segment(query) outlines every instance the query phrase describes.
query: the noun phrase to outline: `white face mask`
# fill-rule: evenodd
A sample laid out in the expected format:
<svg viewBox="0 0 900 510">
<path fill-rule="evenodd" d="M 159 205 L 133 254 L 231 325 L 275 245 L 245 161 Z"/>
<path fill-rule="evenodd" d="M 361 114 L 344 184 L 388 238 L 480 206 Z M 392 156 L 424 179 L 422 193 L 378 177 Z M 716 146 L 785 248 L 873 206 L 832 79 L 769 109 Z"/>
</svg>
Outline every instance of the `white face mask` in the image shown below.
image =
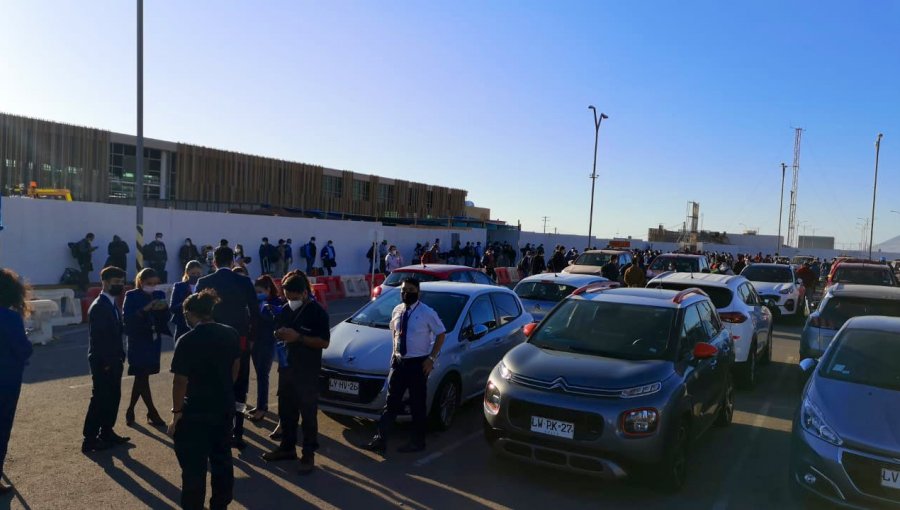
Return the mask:
<svg viewBox="0 0 900 510">
<path fill-rule="evenodd" d="M 142 285 L 142 290 L 146 293 L 151 294 L 155 292 L 156 290 L 156 286 L 150 285 L 144 285 L 143 287 Z"/>
<path fill-rule="evenodd" d="M 288 303 L 292 311 L 295 311 L 300 308 L 303 304 L 303 300 L 289 300 Z"/>
</svg>

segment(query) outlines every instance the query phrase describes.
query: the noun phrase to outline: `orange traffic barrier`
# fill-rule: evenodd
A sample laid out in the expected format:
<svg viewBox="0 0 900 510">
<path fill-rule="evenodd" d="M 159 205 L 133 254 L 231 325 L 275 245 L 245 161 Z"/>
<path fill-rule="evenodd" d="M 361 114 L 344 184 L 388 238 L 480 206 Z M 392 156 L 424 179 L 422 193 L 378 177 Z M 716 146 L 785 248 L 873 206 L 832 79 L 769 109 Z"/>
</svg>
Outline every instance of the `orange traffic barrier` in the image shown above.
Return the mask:
<svg viewBox="0 0 900 510">
<path fill-rule="evenodd" d="M 328 285 L 323 283 L 317 283 L 311 285 L 314 296 L 316 300 L 321 306 L 327 310 L 327 299 Z"/>
<path fill-rule="evenodd" d="M 382 284 L 385 279 L 385 275 L 382 273 L 374 273 L 374 286 L 378 286 Z M 372 274 L 370 273 L 365 275 L 365 279 L 369 284 L 371 291 L 372 287 Z"/>
<path fill-rule="evenodd" d="M 507 267 L 498 267 L 494 269 L 497 283 L 503 285 L 511 284 L 512 283 Z"/>
<path fill-rule="evenodd" d="M 338 276 L 321 276 L 317 278 L 317 283 L 325 284 L 327 287 L 327 297 L 329 300 L 342 299 L 346 297 L 345 289 L 340 277 Z"/>
</svg>

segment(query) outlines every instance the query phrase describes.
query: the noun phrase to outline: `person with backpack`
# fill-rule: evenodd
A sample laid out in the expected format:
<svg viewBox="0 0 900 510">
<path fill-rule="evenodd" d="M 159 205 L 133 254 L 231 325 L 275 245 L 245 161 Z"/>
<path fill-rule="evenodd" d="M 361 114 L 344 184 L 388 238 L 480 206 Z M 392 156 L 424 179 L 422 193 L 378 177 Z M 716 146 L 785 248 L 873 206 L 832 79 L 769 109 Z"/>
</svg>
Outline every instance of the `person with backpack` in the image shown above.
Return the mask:
<svg viewBox="0 0 900 510">
<path fill-rule="evenodd" d="M 335 250 L 334 251 L 333 241 L 329 240 L 326 245 L 326 246 L 322 248 L 320 255 L 322 261 L 323 267 L 327 273 L 328 276 L 331 276 L 333 268 L 336 267 Z"/>
<path fill-rule="evenodd" d="M 92 259 L 92 254 L 98 248 L 92 245 L 95 238 L 94 233 L 87 233 L 85 237 L 76 243 L 69 243 L 69 247 L 72 255 L 78 263 L 80 272 L 79 277 L 79 286 L 86 291 L 90 281 L 89 273 L 93 270 Z"/>
<path fill-rule="evenodd" d="M 306 274 L 311 276 L 317 253 L 317 248 L 315 243 L 316 239 L 313 235 L 309 242 L 300 247 L 300 256 L 306 260 Z"/>
</svg>

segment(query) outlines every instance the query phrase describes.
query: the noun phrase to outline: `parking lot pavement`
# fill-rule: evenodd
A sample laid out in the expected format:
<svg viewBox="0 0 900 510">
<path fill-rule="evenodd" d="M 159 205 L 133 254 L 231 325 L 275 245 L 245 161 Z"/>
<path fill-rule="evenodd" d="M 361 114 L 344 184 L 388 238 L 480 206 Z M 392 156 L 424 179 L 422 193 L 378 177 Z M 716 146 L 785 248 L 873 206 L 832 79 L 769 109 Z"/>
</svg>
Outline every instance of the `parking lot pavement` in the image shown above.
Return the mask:
<svg viewBox="0 0 900 510">
<path fill-rule="evenodd" d="M 799 371 L 796 366 L 800 328 L 787 323 L 776 326 L 774 362 L 761 370 L 761 383 L 751 392 L 738 392 L 734 424 L 728 429 L 712 429 L 698 443 L 693 451 L 688 485 L 677 495 L 660 494 L 636 482 L 608 483 L 543 468 L 532 467 L 494 456 L 481 437 L 481 400 L 466 403 L 451 430 L 428 438 L 428 451 L 410 456 L 390 452 L 385 460 L 356 447 L 370 438 L 374 430 L 373 423 L 320 415 L 321 449 L 317 458 L 319 470 L 308 478 L 295 474 L 295 463 L 266 464 L 258 455 L 275 445 L 267 436 L 278 420 L 273 415 L 259 426 L 248 424 L 248 448 L 235 456 L 235 508 L 397 508 L 630 508 L 639 503 L 642 508 L 792 508 L 787 479 L 790 422 L 799 397 Z M 137 427 L 128 429 L 120 419 L 117 431 L 131 436 L 135 445 L 86 456 L 80 453 L 81 428 L 91 388 L 85 356 L 86 330 L 80 326 L 67 331 L 54 345 L 38 348 L 28 370 L 5 469 L 19 492 L 0 501 L 0 507 L 44 509 L 119 508 L 168 508 L 177 506 L 180 490 L 180 471 L 165 432 L 147 425 L 139 403 Z M 171 405 L 171 374 L 165 373 L 150 378 L 158 408 L 166 411 Z M 344 319 L 366 300 L 357 298 L 328 304 L 333 323 Z M 171 361 L 171 343 L 163 354 L 163 368 Z M 399 425 L 396 444 L 403 443 L 406 425 Z M 131 379 L 123 380 L 123 398 L 130 393 Z M 252 377 L 250 404 L 255 401 L 255 381 Z"/>
</svg>

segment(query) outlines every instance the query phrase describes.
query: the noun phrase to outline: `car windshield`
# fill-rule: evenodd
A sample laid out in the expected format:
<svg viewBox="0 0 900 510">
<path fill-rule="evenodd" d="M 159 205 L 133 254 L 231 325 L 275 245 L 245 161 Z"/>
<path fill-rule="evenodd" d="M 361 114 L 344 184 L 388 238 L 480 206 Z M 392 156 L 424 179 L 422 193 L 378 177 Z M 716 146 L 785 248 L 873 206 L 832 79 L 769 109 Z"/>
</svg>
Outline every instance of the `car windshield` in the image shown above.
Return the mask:
<svg viewBox="0 0 900 510">
<path fill-rule="evenodd" d="M 676 272 L 700 272 L 699 259 L 695 258 L 675 257 L 664 257 L 657 257 L 649 268 L 654 271 L 669 271 L 669 264 L 673 265 Z"/>
<path fill-rule="evenodd" d="M 849 329 L 834 339 L 835 344 L 819 375 L 823 377 L 871 386 L 900 391 L 900 333 L 873 330 Z"/>
<path fill-rule="evenodd" d="M 893 286 L 894 282 L 888 269 L 879 267 L 875 268 L 853 267 L 845 267 L 839 266 L 835 271 L 832 279 L 834 283 L 845 283 L 884 286 Z"/>
<path fill-rule="evenodd" d="M 691 288 L 698 288 L 704 291 L 710 298 L 717 309 L 721 309 L 729 306 L 733 299 L 733 292 L 727 288 L 689 284 L 669 283 L 664 281 L 652 285 L 653 288 L 660 288 L 679 291 Z"/>
<path fill-rule="evenodd" d="M 820 313 L 820 321 L 831 329 L 839 329 L 849 319 L 859 316 L 876 315 L 900 317 L 900 301 L 876 299 L 841 297 L 833 297 L 824 304 Z"/>
<path fill-rule="evenodd" d="M 797 265 L 798 266 L 802 265 L 806 262 L 811 262 L 815 259 L 814 258 L 809 256 L 796 256 L 791 259 L 791 264 Z"/>
<path fill-rule="evenodd" d="M 793 276 L 790 268 L 786 267 L 760 266 L 752 265 L 745 268 L 740 274 L 751 281 L 759 282 L 782 283 L 789 283 L 793 282 Z"/>
<path fill-rule="evenodd" d="M 515 287 L 514 292 L 518 295 L 520 299 L 538 300 L 542 301 L 559 302 L 576 290 L 576 287 L 568 285 L 541 281 L 531 281 L 529 282 L 521 282 Z"/>
<path fill-rule="evenodd" d="M 403 281 L 412 278 L 418 279 L 420 283 L 438 281 L 438 277 L 429 273 L 423 273 L 408 271 L 394 271 L 384 280 L 384 285 L 394 287 L 401 285 Z"/>
<path fill-rule="evenodd" d="M 394 308 L 401 302 L 401 293 L 393 291 L 376 300 L 370 302 L 354 314 L 347 322 L 372 327 L 388 329 Z M 420 298 L 421 301 L 436 311 L 447 331 L 453 330 L 468 299 L 466 295 L 447 293 L 430 293 L 422 291 Z"/>
<path fill-rule="evenodd" d="M 575 265 L 602 266 L 606 264 L 610 261 L 612 254 L 604 253 L 584 253 L 577 258 L 574 263 Z"/>
<path fill-rule="evenodd" d="M 667 359 L 671 334 L 675 317 L 675 309 L 627 304 L 572 299 L 562 303 L 543 323 L 528 342 L 540 348 L 580 353 L 619 359 L 638 360 Z"/>
</svg>

